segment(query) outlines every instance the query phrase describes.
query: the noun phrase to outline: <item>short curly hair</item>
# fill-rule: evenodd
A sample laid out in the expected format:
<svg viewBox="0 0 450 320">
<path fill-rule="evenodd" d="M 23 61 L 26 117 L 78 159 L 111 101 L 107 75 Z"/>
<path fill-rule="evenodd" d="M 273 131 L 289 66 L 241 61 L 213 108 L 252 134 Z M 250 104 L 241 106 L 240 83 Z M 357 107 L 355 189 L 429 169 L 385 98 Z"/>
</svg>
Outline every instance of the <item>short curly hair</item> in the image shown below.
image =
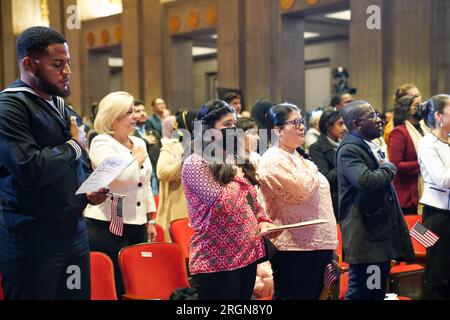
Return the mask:
<svg viewBox="0 0 450 320">
<path fill-rule="evenodd" d="M 20 34 L 17 40 L 16 46 L 17 52 L 17 57 L 19 61 L 25 57 L 30 56 L 34 58 L 38 58 L 45 54 L 49 46 L 55 44 L 62 44 L 67 42 L 66 38 L 60 33 L 48 27 L 36 26 L 27 29 Z"/>
</svg>

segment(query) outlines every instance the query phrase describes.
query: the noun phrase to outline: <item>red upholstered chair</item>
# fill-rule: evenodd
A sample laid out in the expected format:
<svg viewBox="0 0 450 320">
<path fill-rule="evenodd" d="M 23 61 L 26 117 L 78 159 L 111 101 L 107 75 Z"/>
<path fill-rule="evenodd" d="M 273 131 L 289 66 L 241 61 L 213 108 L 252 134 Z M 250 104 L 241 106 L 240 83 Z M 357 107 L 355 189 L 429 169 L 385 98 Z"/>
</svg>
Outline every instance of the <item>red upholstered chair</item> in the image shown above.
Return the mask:
<svg viewBox="0 0 450 320">
<path fill-rule="evenodd" d="M 155 195 L 154 198 L 155 203 L 156 207 L 156 209 L 158 209 L 159 203 L 159 195 Z"/>
<path fill-rule="evenodd" d="M 164 230 L 161 225 L 157 224 L 154 226 L 156 227 L 157 237 L 156 242 L 166 242 Z"/>
<path fill-rule="evenodd" d="M 187 261 L 189 258 L 189 246 L 190 240 L 193 234 L 194 234 L 194 230 L 189 226 L 189 221 L 188 217 L 183 219 L 180 219 L 172 221 L 169 228 L 169 232 L 172 240 L 172 242 L 179 244 L 182 250 L 184 256 Z"/>
<path fill-rule="evenodd" d="M 106 254 L 99 252 L 90 252 L 91 284 L 91 300 L 117 300 L 116 290 L 115 283 L 113 262 Z"/>
<path fill-rule="evenodd" d="M 185 263 L 182 252 L 178 244 L 170 243 L 147 243 L 127 247 L 121 250 L 119 254 L 119 264 L 123 280 L 125 291 L 124 299 L 157 299 L 168 300 L 170 296 L 176 289 L 189 287 Z"/>
<path fill-rule="evenodd" d="M 339 300 L 344 300 L 345 298 L 345 296 L 348 290 L 349 280 L 349 273 L 347 272 L 345 272 L 341 274 L 340 279 L 339 286 L 340 284 L 339 291 Z"/>
<path fill-rule="evenodd" d="M 4 294 L 3 289 L 1 283 L 2 283 L 1 274 L 0 275 L 0 300 L 4 300 Z"/>
<path fill-rule="evenodd" d="M 336 254 L 337 254 L 339 260 L 338 262 L 338 266 L 342 273 L 349 270 L 349 264 L 343 262 L 343 246 L 342 233 L 340 227 L 340 225 L 337 225 L 337 229 L 338 241 L 339 242 L 338 246 L 336 250 Z"/>
</svg>

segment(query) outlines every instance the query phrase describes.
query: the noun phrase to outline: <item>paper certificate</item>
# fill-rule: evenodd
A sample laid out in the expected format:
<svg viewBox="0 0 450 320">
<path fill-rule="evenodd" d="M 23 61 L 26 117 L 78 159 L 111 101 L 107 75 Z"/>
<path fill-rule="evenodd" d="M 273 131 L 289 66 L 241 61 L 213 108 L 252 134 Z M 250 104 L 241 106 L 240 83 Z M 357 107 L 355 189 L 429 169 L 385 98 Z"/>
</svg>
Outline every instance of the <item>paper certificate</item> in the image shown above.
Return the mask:
<svg viewBox="0 0 450 320">
<path fill-rule="evenodd" d="M 80 187 L 76 192 L 76 195 L 83 194 L 90 192 L 97 192 L 99 189 L 107 187 L 131 164 L 134 160 L 126 160 L 118 158 L 112 157 L 107 157 L 95 170 L 89 177 Z"/>
<path fill-rule="evenodd" d="M 285 225 L 274 227 L 267 229 L 263 232 L 259 233 L 264 236 L 264 235 L 279 231 L 287 230 L 292 229 L 298 228 L 306 226 L 315 225 L 321 224 L 329 222 L 329 220 L 323 219 L 315 219 L 317 220 L 313 220 L 294 224 Z"/>
</svg>

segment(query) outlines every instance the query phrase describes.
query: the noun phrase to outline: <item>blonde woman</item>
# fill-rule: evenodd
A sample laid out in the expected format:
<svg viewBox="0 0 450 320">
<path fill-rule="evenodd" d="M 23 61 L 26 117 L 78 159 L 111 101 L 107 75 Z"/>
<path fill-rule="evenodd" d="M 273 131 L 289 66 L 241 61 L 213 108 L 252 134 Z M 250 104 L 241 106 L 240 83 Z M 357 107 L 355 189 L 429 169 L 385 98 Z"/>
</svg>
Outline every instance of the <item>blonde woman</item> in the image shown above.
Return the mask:
<svg viewBox="0 0 450 320">
<path fill-rule="evenodd" d="M 124 195 L 121 213 L 123 220 L 123 228 L 121 233 L 111 228 L 111 217 L 120 216 L 119 209 L 114 209 L 112 198 L 98 206 L 88 206 L 85 212 L 90 240 L 90 250 L 106 253 L 114 261 L 116 285 L 119 297 L 123 294 L 123 287 L 117 259 L 119 251 L 124 247 L 144 242 L 156 240 L 155 222 L 154 217 L 156 209 L 150 183 L 152 168 L 146 149 L 145 142 L 140 138 L 131 135 L 136 129 L 136 115 L 133 105 L 133 97 L 125 92 L 114 92 L 103 98 L 99 104 L 99 109 L 94 125 L 96 131 L 100 134 L 94 138 L 91 145 L 89 154 L 94 170 L 107 157 L 112 156 L 133 162 L 109 186 L 112 193 Z"/>
</svg>

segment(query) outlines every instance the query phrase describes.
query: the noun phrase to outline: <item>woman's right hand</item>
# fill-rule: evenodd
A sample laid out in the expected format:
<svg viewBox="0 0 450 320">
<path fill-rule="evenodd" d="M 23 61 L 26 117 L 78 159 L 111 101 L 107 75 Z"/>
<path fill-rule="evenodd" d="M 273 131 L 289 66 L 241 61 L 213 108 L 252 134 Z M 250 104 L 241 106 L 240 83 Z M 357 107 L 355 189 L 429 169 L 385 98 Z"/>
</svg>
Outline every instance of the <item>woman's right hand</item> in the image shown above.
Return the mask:
<svg viewBox="0 0 450 320">
<path fill-rule="evenodd" d="M 148 156 L 146 149 L 143 147 L 138 147 L 134 146 L 132 150 L 132 154 L 134 158 L 138 163 L 140 165 L 142 165 Z"/>
</svg>

